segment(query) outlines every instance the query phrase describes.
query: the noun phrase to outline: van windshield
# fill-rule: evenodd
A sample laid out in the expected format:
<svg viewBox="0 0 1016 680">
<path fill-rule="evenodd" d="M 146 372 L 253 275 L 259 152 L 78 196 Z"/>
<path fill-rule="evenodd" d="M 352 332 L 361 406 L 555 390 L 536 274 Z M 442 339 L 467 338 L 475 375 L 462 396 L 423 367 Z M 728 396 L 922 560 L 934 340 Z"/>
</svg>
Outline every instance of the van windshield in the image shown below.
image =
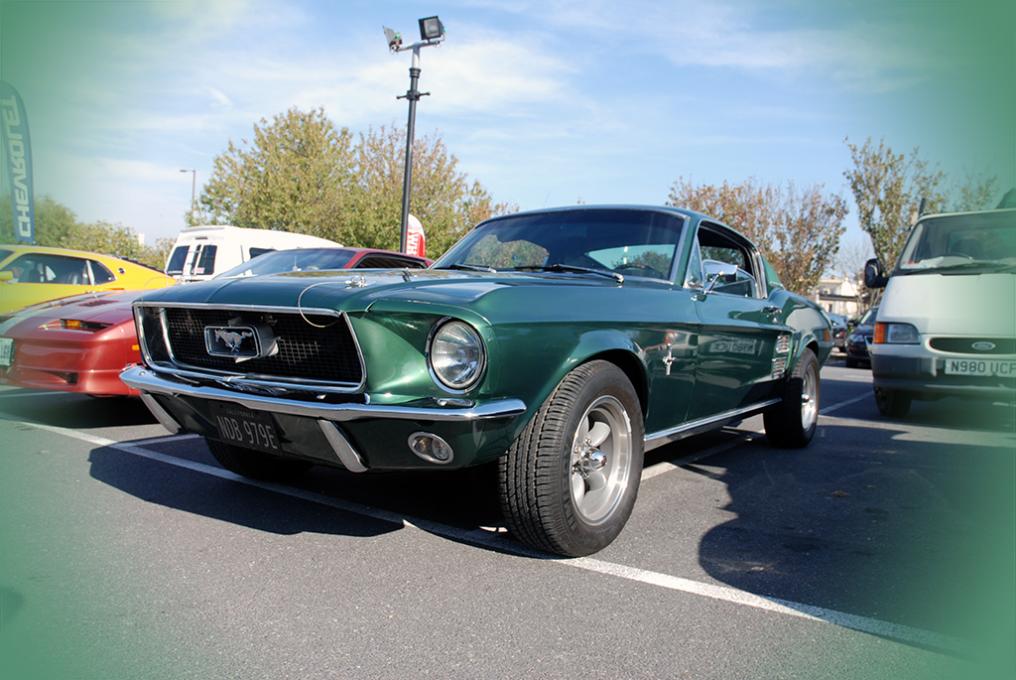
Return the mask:
<svg viewBox="0 0 1016 680">
<path fill-rule="evenodd" d="M 165 273 L 169 275 L 179 275 L 183 273 L 183 268 L 187 257 L 189 246 L 178 246 L 173 251 L 167 263 Z"/>
<path fill-rule="evenodd" d="M 947 269 L 968 270 L 972 273 L 1016 267 L 1016 209 L 990 212 L 932 217 L 920 221 L 911 233 L 899 262 L 898 269 L 901 273 L 918 273 L 924 271 Z"/>
</svg>

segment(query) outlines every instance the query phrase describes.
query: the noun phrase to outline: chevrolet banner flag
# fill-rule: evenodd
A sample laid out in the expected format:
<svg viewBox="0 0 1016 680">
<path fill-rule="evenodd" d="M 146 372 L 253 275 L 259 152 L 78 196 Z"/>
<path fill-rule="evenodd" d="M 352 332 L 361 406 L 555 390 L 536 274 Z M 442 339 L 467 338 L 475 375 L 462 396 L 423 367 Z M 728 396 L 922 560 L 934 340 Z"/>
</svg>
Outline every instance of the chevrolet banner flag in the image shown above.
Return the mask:
<svg viewBox="0 0 1016 680">
<path fill-rule="evenodd" d="M 35 243 L 35 224 L 32 165 L 28 124 L 24 105 L 18 92 L 8 83 L 0 80 L 0 141 L 2 145 L 0 152 L 3 162 L 4 175 L 6 176 L 12 205 L 14 236 L 18 242 Z"/>
</svg>

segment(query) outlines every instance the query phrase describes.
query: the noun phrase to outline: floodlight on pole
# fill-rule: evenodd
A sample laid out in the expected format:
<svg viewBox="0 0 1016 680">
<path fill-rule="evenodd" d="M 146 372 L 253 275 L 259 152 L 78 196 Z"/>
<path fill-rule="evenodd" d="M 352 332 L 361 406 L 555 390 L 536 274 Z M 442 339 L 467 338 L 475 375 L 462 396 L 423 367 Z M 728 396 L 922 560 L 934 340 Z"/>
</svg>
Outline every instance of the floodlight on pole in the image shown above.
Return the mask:
<svg viewBox="0 0 1016 680">
<path fill-rule="evenodd" d="M 192 185 L 191 208 L 190 213 L 192 225 L 196 218 L 196 169 L 179 169 L 180 173 L 192 173 Z"/>
<path fill-rule="evenodd" d="M 444 25 L 436 15 L 419 19 L 420 40 L 404 47 L 401 34 L 387 27 L 383 27 L 389 50 L 393 53 L 412 51 L 412 59 L 409 71 L 410 77 L 410 86 L 405 95 L 400 95 L 397 99 L 408 99 L 409 105 L 401 222 L 400 233 L 400 252 L 406 252 L 412 177 L 412 151 L 415 128 L 416 102 L 423 96 L 429 96 L 429 92 L 420 92 L 417 87 L 420 74 L 420 50 L 424 47 L 438 45 L 445 39 Z"/>
</svg>

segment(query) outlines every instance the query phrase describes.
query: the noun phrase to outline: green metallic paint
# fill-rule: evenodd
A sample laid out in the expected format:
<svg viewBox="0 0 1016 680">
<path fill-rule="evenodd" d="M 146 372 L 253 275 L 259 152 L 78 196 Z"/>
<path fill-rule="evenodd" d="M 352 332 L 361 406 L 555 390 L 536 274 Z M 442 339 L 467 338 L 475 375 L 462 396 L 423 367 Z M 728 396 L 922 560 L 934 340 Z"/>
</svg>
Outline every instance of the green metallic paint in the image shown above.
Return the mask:
<svg viewBox="0 0 1016 680">
<path fill-rule="evenodd" d="M 361 346 L 366 366 L 366 396 L 371 404 L 402 404 L 424 398 L 454 398 L 480 403 L 499 398 L 519 398 L 530 407 L 522 417 L 483 422 L 431 423 L 369 419 L 342 425 L 373 469 L 433 467 L 410 454 L 405 441 L 411 433 L 423 429 L 443 436 L 457 451 L 453 468 L 498 458 L 569 371 L 597 357 L 626 357 L 623 367 L 643 377 L 646 433 L 668 429 L 689 420 L 760 401 L 779 385 L 770 379 L 775 337 L 780 331 L 793 333 L 791 368 L 807 344 L 816 343 L 820 362 L 827 358 L 832 343 L 821 338 L 827 323 L 813 303 L 782 288 L 766 264 L 769 294 L 767 299 L 749 299 L 715 293 L 706 296 L 670 282 L 628 277 L 622 285 L 608 279 L 574 274 L 424 270 L 360 271 L 356 275 L 314 272 L 180 286 L 147 295 L 145 301 L 316 308 L 346 312 Z M 435 382 L 428 369 L 426 351 L 430 331 L 445 318 L 461 319 L 476 328 L 486 344 L 487 368 L 481 380 L 469 389 L 454 392 Z M 688 218 L 676 260 L 674 281 L 683 282 L 694 231 L 703 216 L 684 212 Z M 778 319 L 764 319 L 760 308 L 771 304 L 782 309 Z"/>
</svg>

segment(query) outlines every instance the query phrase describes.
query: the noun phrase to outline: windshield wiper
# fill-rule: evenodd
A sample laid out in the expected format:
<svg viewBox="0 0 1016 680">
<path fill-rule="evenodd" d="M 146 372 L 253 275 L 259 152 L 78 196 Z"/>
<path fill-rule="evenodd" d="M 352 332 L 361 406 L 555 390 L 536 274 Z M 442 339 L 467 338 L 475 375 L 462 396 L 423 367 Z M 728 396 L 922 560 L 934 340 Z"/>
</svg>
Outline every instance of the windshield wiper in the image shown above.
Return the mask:
<svg viewBox="0 0 1016 680">
<path fill-rule="evenodd" d="M 495 273 L 499 271 L 492 267 L 482 265 L 463 263 L 452 263 L 454 264 L 444 265 L 438 269 L 461 270 Z"/>
<path fill-rule="evenodd" d="M 617 272 L 559 263 L 547 265 L 536 265 L 515 267 L 514 270 L 523 271 L 542 271 L 563 272 L 586 273 L 610 278 L 620 283 L 624 283 L 624 276 Z"/>
</svg>

